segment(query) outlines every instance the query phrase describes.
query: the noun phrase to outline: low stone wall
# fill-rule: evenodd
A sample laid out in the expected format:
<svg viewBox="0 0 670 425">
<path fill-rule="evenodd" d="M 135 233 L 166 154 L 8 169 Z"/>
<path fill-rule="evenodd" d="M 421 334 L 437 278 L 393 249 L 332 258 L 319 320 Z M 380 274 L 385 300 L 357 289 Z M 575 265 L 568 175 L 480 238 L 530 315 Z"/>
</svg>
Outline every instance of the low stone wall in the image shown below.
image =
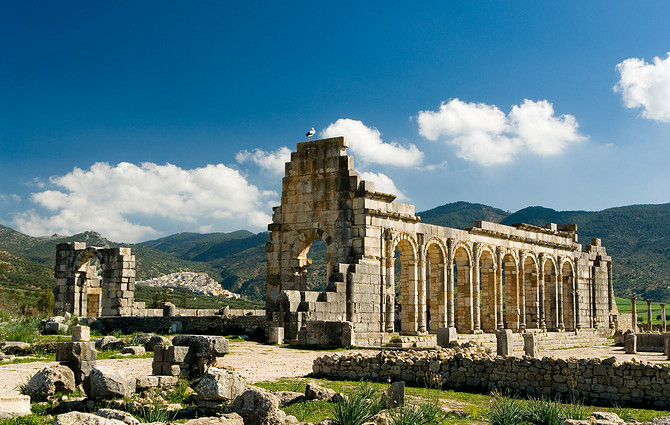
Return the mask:
<svg viewBox="0 0 670 425">
<path fill-rule="evenodd" d="M 336 379 L 360 380 L 365 379 L 383 382 L 402 380 L 411 385 L 437 385 L 445 388 L 466 389 L 489 392 L 495 389 L 528 395 L 584 399 L 589 402 L 646 405 L 661 408 L 670 408 L 670 366 L 627 362 L 619 364 L 613 358 L 602 360 L 598 359 L 566 360 L 551 358 L 535 359 L 528 357 L 497 357 L 481 352 L 459 352 L 452 349 L 439 349 L 420 351 L 383 351 L 375 355 L 343 353 L 323 356 L 314 361 L 313 368 L 314 375 Z"/>
<path fill-rule="evenodd" d="M 95 320 L 96 324 L 90 326 L 97 327 L 104 333 L 110 333 L 118 330 L 126 334 L 137 332 L 168 333 L 185 333 L 203 335 L 247 335 L 258 338 L 265 338 L 267 334 L 268 322 L 265 316 L 258 316 L 248 315 L 246 316 L 208 316 L 204 317 L 194 316 L 152 317 L 102 317 Z"/>
</svg>

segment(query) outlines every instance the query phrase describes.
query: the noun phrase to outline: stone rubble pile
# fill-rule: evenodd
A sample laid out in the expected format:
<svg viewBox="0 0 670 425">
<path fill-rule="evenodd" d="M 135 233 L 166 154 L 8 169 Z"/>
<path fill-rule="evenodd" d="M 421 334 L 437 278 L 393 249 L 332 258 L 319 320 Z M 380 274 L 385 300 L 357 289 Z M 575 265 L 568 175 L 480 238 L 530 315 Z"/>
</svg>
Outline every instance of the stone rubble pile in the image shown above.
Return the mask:
<svg viewBox="0 0 670 425">
<path fill-rule="evenodd" d="M 136 284 L 157 287 L 172 288 L 179 289 L 177 288 L 187 289 L 195 293 L 209 295 L 219 296 L 227 298 L 239 299 L 241 296 L 221 287 L 219 283 L 213 279 L 206 273 L 184 272 L 178 272 L 143 281 L 137 281 Z"/>
<path fill-rule="evenodd" d="M 154 350 L 154 359 L 152 363 L 152 371 L 154 375 L 183 376 L 189 379 L 196 379 L 202 376 L 216 361 L 216 357 L 221 357 L 229 352 L 229 344 L 226 338 L 218 336 L 188 335 L 178 335 L 173 338 L 171 346 L 155 345 Z"/>
</svg>

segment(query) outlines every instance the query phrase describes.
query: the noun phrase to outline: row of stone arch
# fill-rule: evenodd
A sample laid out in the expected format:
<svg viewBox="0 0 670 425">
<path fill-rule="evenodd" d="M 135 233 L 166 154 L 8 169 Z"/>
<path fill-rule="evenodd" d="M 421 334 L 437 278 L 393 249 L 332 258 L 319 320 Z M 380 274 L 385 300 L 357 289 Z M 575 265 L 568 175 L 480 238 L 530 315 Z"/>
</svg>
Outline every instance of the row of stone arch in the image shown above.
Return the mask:
<svg viewBox="0 0 670 425">
<path fill-rule="evenodd" d="M 503 328 L 518 330 L 525 329 L 572 330 L 580 327 L 578 309 L 579 302 L 575 263 L 571 257 L 555 257 L 546 253 L 538 253 L 469 242 L 434 237 L 421 244 L 410 234 L 399 233 L 388 240 L 385 261 L 386 281 L 385 312 L 385 331 L 390 332 L 397 331 L 398 320 L 396 311 L 395 284 L 400 281 L 400 318 L 403 333 L 418 333 L 445 327 L 455 327 L 460 332 L 492 331 Z M 396 279 L 394 251 L 400 251 L 400 279 Z"/>
</svg>

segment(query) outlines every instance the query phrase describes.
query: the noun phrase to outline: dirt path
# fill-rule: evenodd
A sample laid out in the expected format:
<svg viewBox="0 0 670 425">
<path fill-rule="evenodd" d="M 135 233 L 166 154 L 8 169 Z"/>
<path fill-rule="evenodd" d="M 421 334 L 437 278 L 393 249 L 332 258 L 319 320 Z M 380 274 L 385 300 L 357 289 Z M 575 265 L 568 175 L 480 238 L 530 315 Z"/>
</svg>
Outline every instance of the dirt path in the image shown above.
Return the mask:
<svg viewBox="0 0 670 425">
<path fill-rule="evenodd" d="M 284 377 L 292 378 L 305 376 L 311 372 L 313 360 L 330 352 L 297 349 L 266 345 L 248 341 L 246 342 L 231 342 L 231 353 L 220 359 L 220 365 L 226 368 L 236 370 L 248 378 L 251 383 L 261 381 L 274 380 Z M 567 359 L 571 357 L 584 358 L 604 358 L 615 356 L 619 362 L 635 359 L 646 362 L 667 364 L 668 360 L 660 353 L 640 353 L 633 355 L 624 354 L 622 347 L 606 346 L 542 351 L 542 356 L 550 356 Z M 43 367 L 58 364 L 55 362 L 36 362 L 30 363 L 0 366 L 0 396 L 7 396 L 19 394 L 14 388 L 20 384 L 27 381 L 32 375 Z M 133 359 L 113 359 L 99 360 L 97 365 L 110 366 L 124 370 L 128 373 L 135 376 L 151 374 L 151 358 L 135 358 Z"/>
<path fill-rule="evenodd" d="M 284 377 L 302 377 L 312 372 L 312 364 L 314 359 L 328 353 L 323 351 L 304 350 L 266 345 L 248 341 L 246 342 L 234 342 L 230 343 L 231 353 L 222 358 L 218 363 L 223 367 L 239 371 L 243 375 L 252 383 L 262 381 L 278 379 Z M 56 365 L 58 362 L 35 362 L 0 366 L 0 396 L 7 396 L 19 394 L 15 389 L 19 384 L 27 381 L 32 375 L 44 367 Z M 135 358 L 133 359 L 111 359 L 99 360 L 96 364 L 104 366 L 111 366 L 125 370 L 129 375 L 137 376 L 151 374 L 151 358 Z"/>
</svg>

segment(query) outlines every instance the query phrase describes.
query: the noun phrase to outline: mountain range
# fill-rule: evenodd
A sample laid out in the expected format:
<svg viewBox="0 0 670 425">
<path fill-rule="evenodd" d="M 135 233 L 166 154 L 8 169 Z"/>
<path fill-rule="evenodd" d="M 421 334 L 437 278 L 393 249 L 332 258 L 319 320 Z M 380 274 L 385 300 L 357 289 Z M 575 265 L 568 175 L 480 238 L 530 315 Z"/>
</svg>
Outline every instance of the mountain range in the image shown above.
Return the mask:
<svg viewBox="0 0 670 425">
<path fill-rule="evenodd" d="M 112 243 L 96 232 L 91 231 L 71 236 L 32 237 L 0 225 L 0 289 L 29 292 L 30 288 L 48 288 L 52 280 L 56 243 L 72 241 L 82 241 L 95 246 L 128 246 L 132 248 L 137 260 L 137 279 L 144 279 L 181 270 L 207 272 L 225 288 L 253 299 L 263 299 L 264 293 L 266 231 L 256 234 L 243 230 L 227 233 L 181 233 L 135 244 Z M 485 220 L 504 224 L 525 223 L 540 225 L 550 222 L 562 224 L 578 224 L 579 243 L 588 244 L 592 237 L 600 237 L 614 261 L 613 272 L 615 291 L 618 296 L 636 296 L 661 301 L 670 301 L 670 204 L 634 205 L 593 212 L 585 211 L 558 211 L 538 206 L 528 207 L 513 213 L 485 205 L 466 202 L 455 202 L 417 213 L 424 222 L 450 227 L 465 228 L 472 226 L 475 220 Z M 323 286 L 318 276 L 325 276 L 325 244 L 315 244 L 309 253 L 313 263 L 310 272 L 310 280 L 317 289 Z"/>
</svg>

